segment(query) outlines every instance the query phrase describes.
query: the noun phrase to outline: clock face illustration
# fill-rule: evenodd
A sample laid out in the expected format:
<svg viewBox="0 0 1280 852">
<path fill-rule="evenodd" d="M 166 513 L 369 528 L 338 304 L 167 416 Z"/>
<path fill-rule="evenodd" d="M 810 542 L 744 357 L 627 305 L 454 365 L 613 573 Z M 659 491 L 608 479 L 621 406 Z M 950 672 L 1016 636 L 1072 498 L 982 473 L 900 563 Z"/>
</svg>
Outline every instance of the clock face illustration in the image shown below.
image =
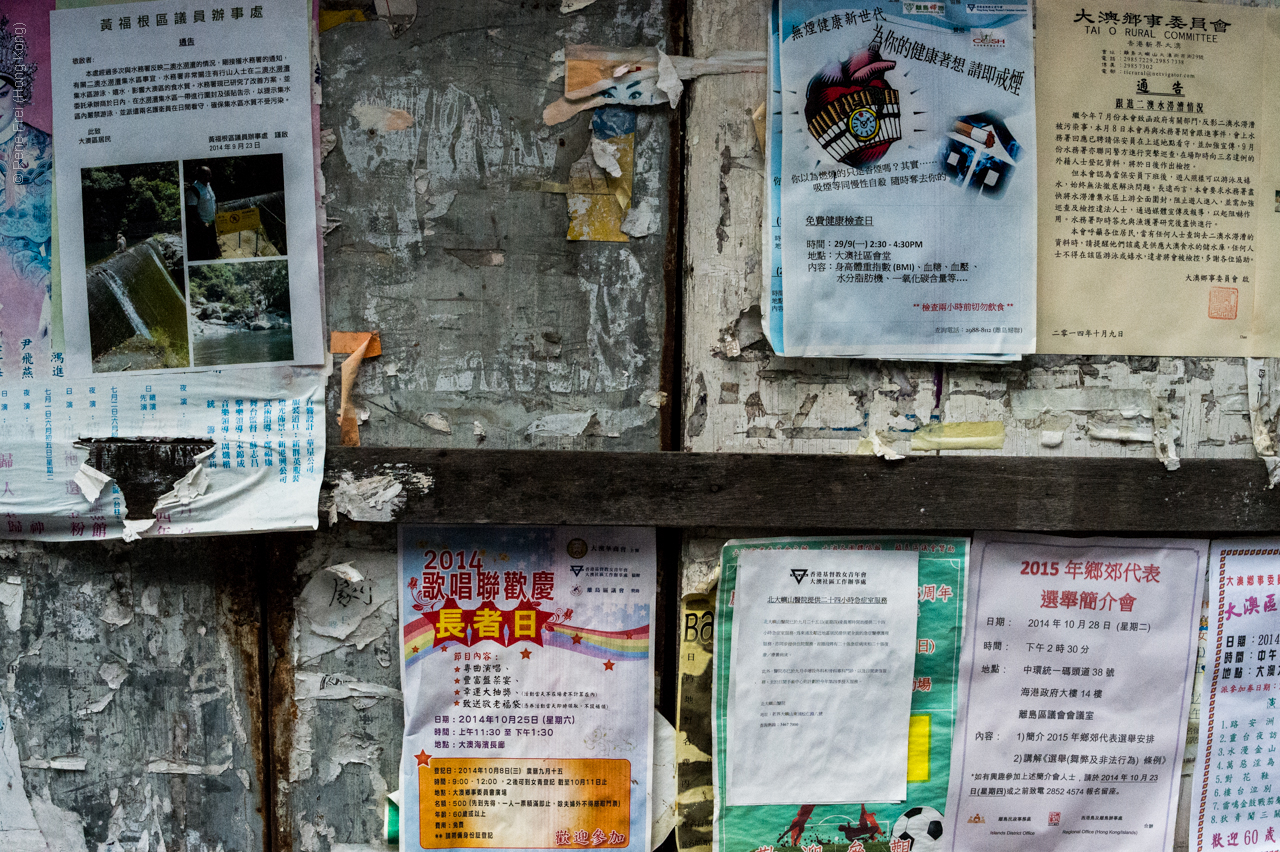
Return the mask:
<svg viewBox="0 0 1280 852">
<path fill-rule="evenodd" d="M 849 133 L 861 141 L 869 140 L 876 135 L 879 123 L 875 111 L 865 107 L 857 110 L 850 114 L 848 120 Z"/>
</svg>

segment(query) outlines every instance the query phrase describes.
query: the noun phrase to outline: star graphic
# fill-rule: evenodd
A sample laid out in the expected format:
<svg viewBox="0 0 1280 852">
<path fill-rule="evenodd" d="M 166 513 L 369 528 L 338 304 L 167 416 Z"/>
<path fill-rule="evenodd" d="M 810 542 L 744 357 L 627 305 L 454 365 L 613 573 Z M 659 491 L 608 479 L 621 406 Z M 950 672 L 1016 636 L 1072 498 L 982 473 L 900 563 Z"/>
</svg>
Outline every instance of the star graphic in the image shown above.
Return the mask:
<svg viewBox="0 0 1280 852">
<path fill-rule="evenodd" d="M 460 691 L 459 690 L 455 690 L 455 695 L 460 695 Z"/>
<path fill-rule="evenodd" d="M 531 651 L 529 649 L 525 649 L 521 651 L 521 659 L 530 659 L 531 655 Z"/>
<path fill-rule="evenodd" d="M 456 678 L 455 679 L 455 684 L 459 684 L 460 682 L 460 680 Z"/>
<path fill-rule="evenodd" d="M 456 700 L 455 699 L 454 706 L 459 706 L 460 702 Z"/>
<path fill-rule="evenodd" d="M 415 645 L 411 647 L 411 651 L 414 655 L 420 651 L 419 647 Z"/>
<path fill-rule="evenodd" d="M 572 644 L 581 644 L 582 638 L 580 634 L 574 634 L 572 637 Z"/>
<path fill-rule="evenodd" d="M 428 765 L 429 763 L 430 756 L 425 753 L 425 750 L 421 750 L 415 757 L 417 761 L 417 765 L 421 766 Z"/>
<path fill-rule="evenodd" d="M 455 667 L 455 673 L 461 672 L 459 667 Z"/>
<path fill-rule="evenodd" d="M 612 671 L 614 668 L 614 664 L 612 660 L 607 660 L 604 664 L 605 671 L 606 670 Z"/>
<path fill-rule="evenodd" d="M 448 648 L 448 646 L 446 645 L 442 645 L 441 647 L 441 651 L 443 652 L 447 652 Z"/>
</svg>

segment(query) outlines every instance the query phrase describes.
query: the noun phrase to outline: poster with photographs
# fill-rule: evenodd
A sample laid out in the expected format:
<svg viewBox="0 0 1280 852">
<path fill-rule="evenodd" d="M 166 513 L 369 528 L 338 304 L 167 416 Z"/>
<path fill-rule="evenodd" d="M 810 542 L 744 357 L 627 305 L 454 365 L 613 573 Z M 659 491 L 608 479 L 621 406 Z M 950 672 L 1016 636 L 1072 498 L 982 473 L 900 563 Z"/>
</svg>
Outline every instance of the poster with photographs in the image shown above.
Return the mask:
<svg viewBox="0 0 1280 852">
<path fill-rule="evenodd" d="M 152 2 L 56 11 L 51 17 L 52 65 L 61 283 L 68 375 L 83 375 L 321 363 L 324 359 L 312 147 L 307 4 L 302 0 L 239 6 Z"/>
</svg>

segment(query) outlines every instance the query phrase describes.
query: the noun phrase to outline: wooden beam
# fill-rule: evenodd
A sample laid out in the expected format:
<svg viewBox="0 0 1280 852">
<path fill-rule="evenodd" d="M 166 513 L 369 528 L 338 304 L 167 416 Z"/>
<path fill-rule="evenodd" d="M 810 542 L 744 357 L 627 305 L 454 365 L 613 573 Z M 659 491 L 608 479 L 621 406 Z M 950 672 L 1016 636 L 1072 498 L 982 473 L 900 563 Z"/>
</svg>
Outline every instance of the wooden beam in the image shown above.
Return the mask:
<svg viewBox="0 0 1280 852">
<path fill-rule="evenodd" d="M 416 523 L 612 524 L 678 527 L 731 526 L 781 533 L 806 530 L 895 531 L 961 531 L 978 529 L 1209 534 L 1280 533 L 1280 491 L 1267 490 L 1266 470 L 1260 461 L 1191 459 L 1174 473 L 1149 460 L 1072 458 L 912 457 L 893 463 L 865 456 L 687 453 L 615 453 L 526 450 L 447 450 L 333 447 L 328 450 L 325 476 L 331 483 L 347 473 L 356 479 L 387 474 L 403 484 L 406 501 L 395 520 Z"/>
</svg>

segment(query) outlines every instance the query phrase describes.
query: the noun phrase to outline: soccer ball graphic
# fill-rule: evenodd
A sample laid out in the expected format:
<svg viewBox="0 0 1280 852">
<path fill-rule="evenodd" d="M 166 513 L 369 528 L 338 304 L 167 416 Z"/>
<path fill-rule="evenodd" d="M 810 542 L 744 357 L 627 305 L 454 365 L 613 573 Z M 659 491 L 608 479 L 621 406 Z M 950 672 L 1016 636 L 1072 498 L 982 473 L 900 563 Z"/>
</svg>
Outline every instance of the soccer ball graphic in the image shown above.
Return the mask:
<svg viewBox="0 0 1280 852">
<path fill-rule="evenodd" d="M 891 838 L 908 841 L 910 852 L 934 852 L 942 847 L 941 839 L 943 832 L 942 814 L 931 806 L 911 807 L 899 817 L 894 825 Z"/>
</svg>

